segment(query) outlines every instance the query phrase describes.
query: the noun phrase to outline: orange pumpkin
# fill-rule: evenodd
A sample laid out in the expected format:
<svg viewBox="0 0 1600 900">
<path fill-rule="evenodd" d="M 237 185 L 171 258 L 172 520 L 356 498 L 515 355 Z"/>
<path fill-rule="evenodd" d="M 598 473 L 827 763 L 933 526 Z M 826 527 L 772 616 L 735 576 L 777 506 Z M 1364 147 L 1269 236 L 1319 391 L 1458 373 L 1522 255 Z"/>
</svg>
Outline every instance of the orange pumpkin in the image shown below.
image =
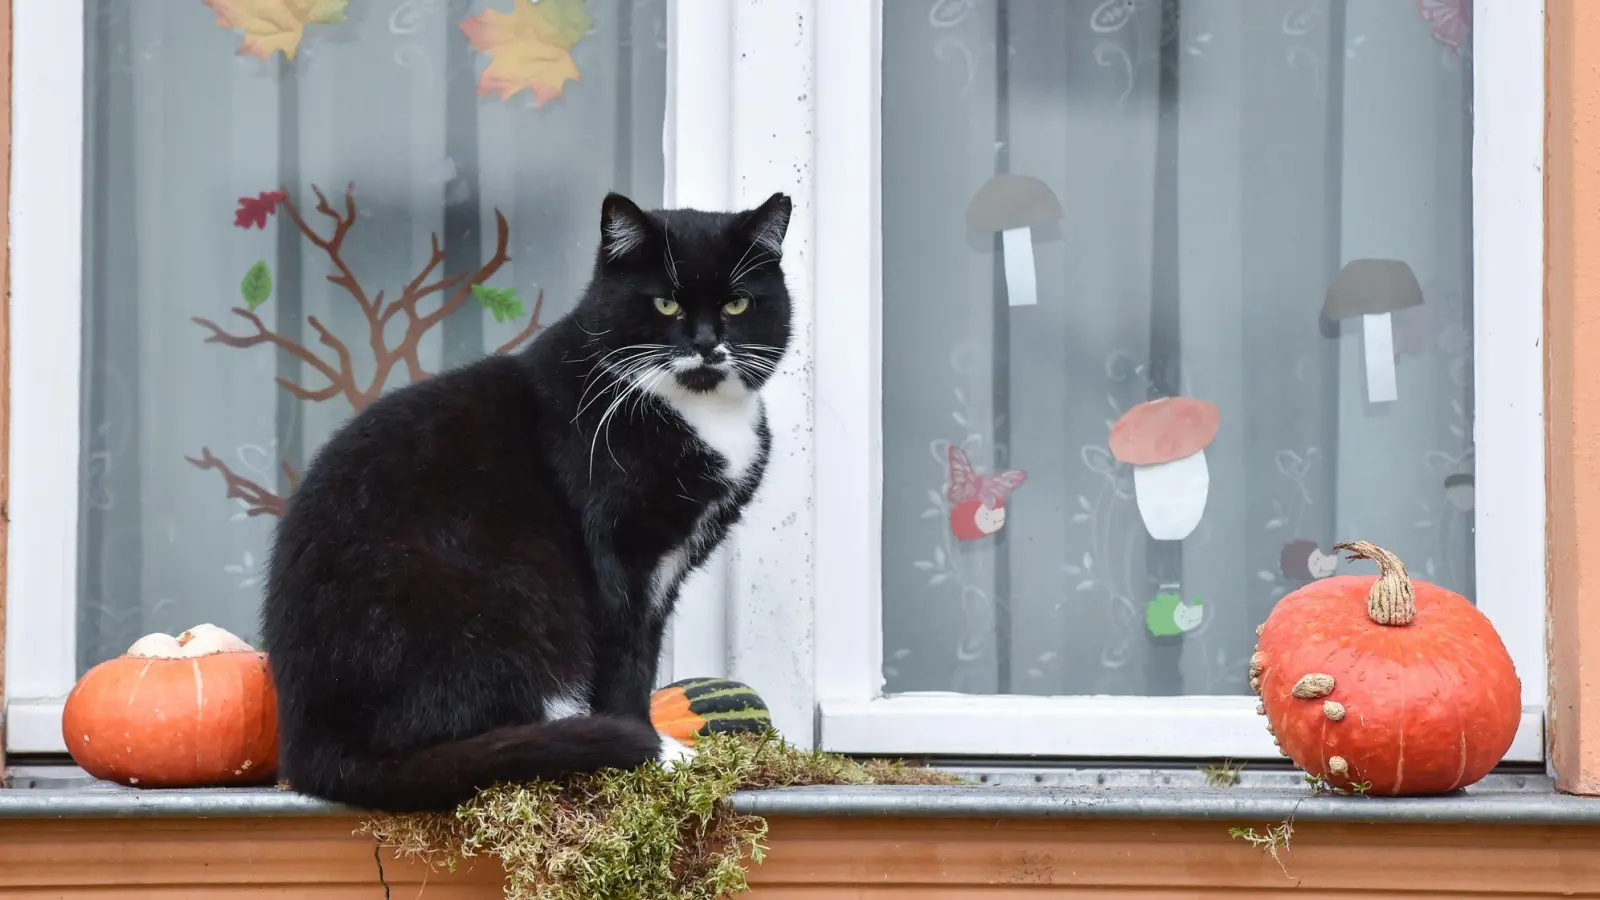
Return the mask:
<svg viewBox="0 0 1600 900">
<path fill-rule="evenodd" d="M 1474 783 L 1486 775 L 1508 752 L 1520 723 L 1521 687 L 1508 651 L 1488 619 L 1466 599 L 1437 585 L 1410 579 L 1398 557 L 1366 541 L 1335 545 L 1352 559 L 1372 559 L 1379 567 L 1377 576 L 1341 576 L 1319 579 L 1283 598 L 1260 628 L 1257 650 L 1250 660 L 1251 686 L 1262 697 L 1257 711 L 1265 715 L 1280 750 L 1303 769 L 1340 789 L 1383 795 L 1441 794 Z"/>
<path fill-rule="evenodd" d="M 739 682 L 717 678 L 698 678 L 679 681 L 658 690 L 651 697 L 651 721 L 658 731 L 688 746 L 692 746 L 699 737 L 715 733 L 733 733 L 738 732 L 763 733 L 772 727 L 770 713 L 766 705 L 752 688 Z"/>
<path fill-rule="evenodd" d="M 66 700 L 63 716 L 63 737 L 74 761 L 93 777 L 141 787 L 184 787 L 272 782 L 277 760 L 277 702 L 265 655 L 217 626 L 202 625 L 178 637 L 155 633 L 139 640 L 123 656 L 96 665 L 79 680 Z"/>
</svg>

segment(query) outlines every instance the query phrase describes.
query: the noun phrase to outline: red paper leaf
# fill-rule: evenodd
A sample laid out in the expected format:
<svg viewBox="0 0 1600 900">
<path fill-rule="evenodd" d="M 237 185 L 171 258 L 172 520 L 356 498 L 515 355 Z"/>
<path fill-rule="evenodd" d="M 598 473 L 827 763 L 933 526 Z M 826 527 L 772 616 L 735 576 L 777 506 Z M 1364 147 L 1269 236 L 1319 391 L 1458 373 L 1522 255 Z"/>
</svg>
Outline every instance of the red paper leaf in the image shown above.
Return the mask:
<svg viewBox="0 0 1600 900">
<path fill-rule="evenodd" d="M 265 228 L 268 218 L 275 213 L 280 203 L 287 199 L 287 195 L 280 191 L 263 192 L 256 197 L 243 196 L 239 198 L 235 218 L 235 226 L 246 230 L 253 226 L 261 229 Z"/>
</svg>

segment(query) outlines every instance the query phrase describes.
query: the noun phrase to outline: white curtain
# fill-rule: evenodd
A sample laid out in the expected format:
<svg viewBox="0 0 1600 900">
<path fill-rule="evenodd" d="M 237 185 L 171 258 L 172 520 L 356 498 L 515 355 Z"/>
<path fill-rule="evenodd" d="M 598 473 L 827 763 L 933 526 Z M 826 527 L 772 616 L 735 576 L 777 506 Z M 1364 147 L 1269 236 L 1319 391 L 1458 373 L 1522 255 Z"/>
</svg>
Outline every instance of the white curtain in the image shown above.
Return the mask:
<svg viewBox="0 0 1600 900">
<path fill-rule="evenodd" d="M 1369 539 L 1402 555 L 1416 576 L 1474 595 L 1470 492 L 1445 493 L 1445 478 L 1471 472 L 1471 69 L 1464 1 L 1327 0 L 889 0 L 884 27 L 884 582 L 886 689 L 1043 694 L 1243 694 L 1255 628 L 1279 598 L 1308 579 L 1285 559 L 1344 540 Z M 1130 471 L 1107 452 L 1109 426 L 1137 402 L 1178 394 L 1218 404 L 1221 428 L 1206 454 L 1212 483 L 1202 523 L 1182 544 L 1150 541 L 1136 509 Z M 1419 279 L 1425 303 L 1393 314 L 1399 400 L 1367 403 L 1361 322 L 1329 322 L 1320 315 L 1329 284 L 1346 261 L 1368 257 L 1405 261 Z M 997 170 L 1042 179 L 1065 207 L 1058 226 L 1033 229 L 1038 305 L 1009 307 L 993 237 L 967 234 L 966 204 Z M 997 537 L 961 542 L 950 537 L 944 447 L 961 443 L 979 468 L 1014 467 L 1028 472 Z M 1151 635 L 1147 604 L 1165 590 L 1203 607 L 1202 624 L 1183 635 Z"/>
<path fill-rule="evenodd" d="M 546 322 L 569 308 L 591 268 L 599 198 L 616 188 L 651 206 L 662 200 L 666 0 L 588 0 L 593 26 L 570 51 L 582 77 L 541 109 L 524 92 L 508 100 L 477 95 L 478 76 L 489 60 L 471 48 L 459 23 L 488 9 L 510 12 L 514 0 L 364 0 L 348 5 L 348 22 L 309 25 L 294 63 L 235 55 L 240 41 L 203 3 L 89 0 L 87 7 L 84 391 L 79 650 L 81 668 L 120 652 L 140 634 L 212 621 L 253 639 L 272 515 L 247 516 L 247 504 L 227 498 L 223 476 L 186 462 L 207 448 L 232 471 L 280 495 L 289 491 L 282 464 L 298 471 L 352 406 L 340 397 L 317 403 L 296 398 L 273 383 L 280 377 L 316 390 L 326 383 L 310 366 L 268 345 L 240 349 L 204 342 L 210 332 L 190 319 L 202 317 L 237 335 L 254 329 L 229 309 L 241 305 L 240 278 L 259 259 L 274 275 L 273 295 L 255 311 L 268 328 L 332 361 L 306 319 L 312 315 L 351 347 L 358 382 L 371 381 L 375 365 L 365 318 L 344 288 L 328 282 L 333 262 L 280 211 L 263 230 L 233 226 L 238 199 L 286 187 L 313 228 L 326 237 L 333 223 L 313 210 L 316 184 L 342 212 L 345 187 L 352 183 L 358 215 L 341 252 L 365 292 L 394 298 L 430 258 L 430 235 L 438 235 L 446 256 L 438 274 L 472 273 L 495 253 L 495 208 L 510 222 L 509 261 L 487 284 L 515 290 L 529 312 L 542 289 Z M 422 340 L 418 358 L 429 372 L 467 361 L 515 336 L 528 318 L 498 321 L 471 301 Z M 391 346 L 404 330 L 398 316 L 385 336 Z M 403 365 L 389 378 L 389 388 L 408 381 Z"/>
</svg>

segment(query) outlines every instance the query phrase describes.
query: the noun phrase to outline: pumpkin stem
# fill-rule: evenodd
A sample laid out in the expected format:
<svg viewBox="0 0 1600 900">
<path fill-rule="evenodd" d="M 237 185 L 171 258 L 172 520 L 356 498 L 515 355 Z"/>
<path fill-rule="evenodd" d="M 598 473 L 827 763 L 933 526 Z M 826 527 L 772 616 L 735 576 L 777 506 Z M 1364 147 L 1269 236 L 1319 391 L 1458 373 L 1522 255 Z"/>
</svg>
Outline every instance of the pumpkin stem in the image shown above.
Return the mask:
<svg viewBox="0 0 1600 900">
<path fill-rule="evenodd" d="M 1368 597 L 1368 615 L 1371 620 L 1382 625 L 1409 625 L 1415 618 L 1415 603 L 1412 583 L 1401 560 L 1393 553 L 1366 541 L 1338 543 L 1333 549 L 1349 552 L 1348 560 L 1367 559 L 1378 563 L 1379 576 L 1370 589 Z"/>
</svg>

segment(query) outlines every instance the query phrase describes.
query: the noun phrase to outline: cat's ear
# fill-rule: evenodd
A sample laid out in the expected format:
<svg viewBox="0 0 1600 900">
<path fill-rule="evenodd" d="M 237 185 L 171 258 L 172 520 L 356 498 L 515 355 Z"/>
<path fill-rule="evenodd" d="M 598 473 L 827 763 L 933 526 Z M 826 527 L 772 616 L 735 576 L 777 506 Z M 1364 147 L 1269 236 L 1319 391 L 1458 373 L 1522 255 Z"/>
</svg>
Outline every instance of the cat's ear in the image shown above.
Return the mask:
<svg viewBox="0 0 1600 900">
<path fill-rule="evenodd" d="M 782 254 L 782 246 L 790 220 L 792 204 L 788 195 L 776 192 L 757 208 L 746 213 L 743 226 L 750 240 L 757 246 L 780 258 Z"/>
<path fill-rule="evenodd" d="M 623 195 L 612 192 L 604 198 L 601 209 L 601 237 L 600 248 L 604 259 L 609 262 L 624 256 L 644 243 L 655 231 L 655 226 L 647 215 L 632 201 Z"/>
</svg>

